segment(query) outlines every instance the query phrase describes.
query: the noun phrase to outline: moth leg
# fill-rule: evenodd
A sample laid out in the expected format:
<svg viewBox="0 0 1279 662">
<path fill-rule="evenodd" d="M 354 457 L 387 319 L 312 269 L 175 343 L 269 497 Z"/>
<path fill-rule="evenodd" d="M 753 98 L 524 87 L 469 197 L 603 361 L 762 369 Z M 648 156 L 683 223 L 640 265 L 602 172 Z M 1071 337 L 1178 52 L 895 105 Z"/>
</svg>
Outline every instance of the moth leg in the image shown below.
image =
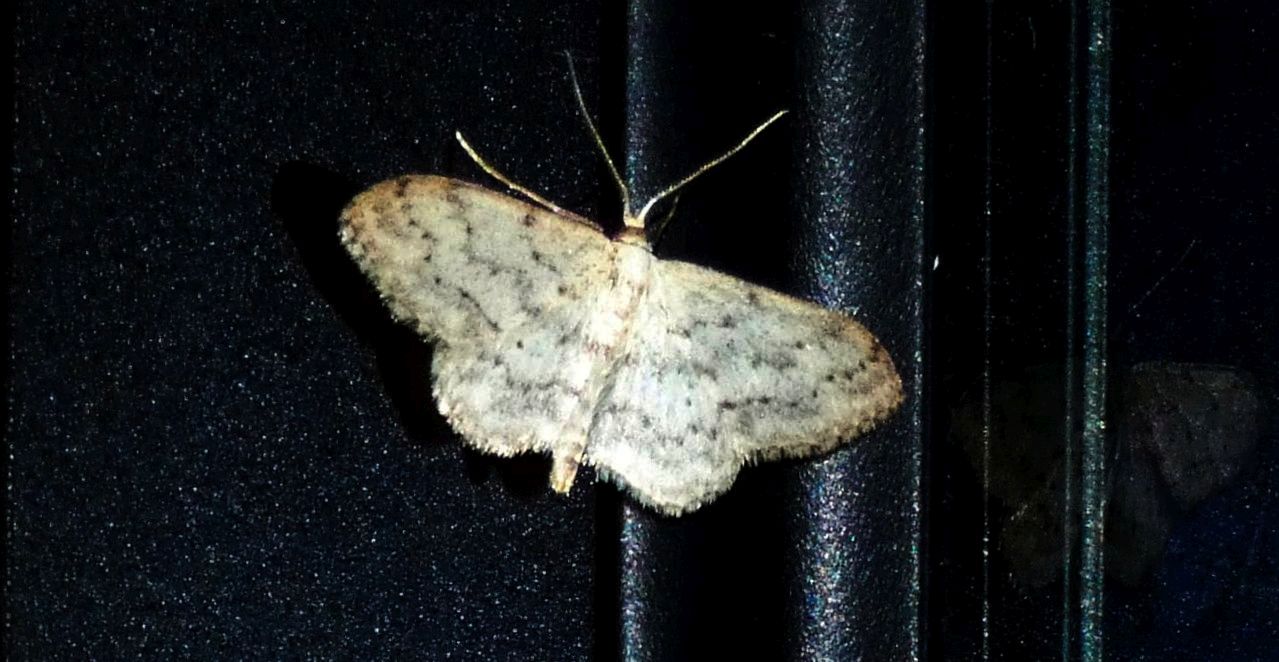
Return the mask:
<svg viewBox="0 0 1279 662">
<path fill-rule="evenodd" d="M 556 493 L 567 494 L 571 488 L 584 453 L 585 447 L 584 439 L 566 443 L 560 448 L 555 449 L 553 453 L 553 463 L 550 476 L 550 486 Z"/>
</svg>

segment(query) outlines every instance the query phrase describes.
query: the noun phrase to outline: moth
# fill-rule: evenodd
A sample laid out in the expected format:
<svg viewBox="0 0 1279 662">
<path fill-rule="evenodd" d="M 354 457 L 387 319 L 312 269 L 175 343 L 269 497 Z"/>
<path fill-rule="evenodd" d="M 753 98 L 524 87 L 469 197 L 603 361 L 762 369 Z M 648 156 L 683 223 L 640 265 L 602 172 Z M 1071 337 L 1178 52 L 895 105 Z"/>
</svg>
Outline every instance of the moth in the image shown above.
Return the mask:
<svg viewBox="0 0 1279 662">
<path fill-rule="evenodd" d="M 551 489 L 567 494 L 582 464 L 627 489 L 637 500 L 665 514 L 679 515 L 696 509 L 728 490 L 743 464 L 783 457 L 804 457 L 829 451 L 888 417 L 902 402 L 901 380 L 889 355 L 873 334 L 845 315 L 694 264 L 654 257 L 645 220 L 656 203 L 731 156 L 785 113 L 778 112 L 733 148 L 647 201 L 634 213 L 628 190 L 598 134 L 575 83 L 578 104 L 622 194 L 624 227 L 612 238 L 597 225 L 513 182 L 481 158 L 458 132 L 456 139 L 481 168 L 530 202 L 459 180 L 430 175 L 409 175 L 385 181 L 358 195 L 341 214 L 340 240 L 383 296 L 393 314 L 436 344 L 430 373 L 439 410 L 468 445 L 498 457 L 538 451 L 552 455 Z"/>
</svg>

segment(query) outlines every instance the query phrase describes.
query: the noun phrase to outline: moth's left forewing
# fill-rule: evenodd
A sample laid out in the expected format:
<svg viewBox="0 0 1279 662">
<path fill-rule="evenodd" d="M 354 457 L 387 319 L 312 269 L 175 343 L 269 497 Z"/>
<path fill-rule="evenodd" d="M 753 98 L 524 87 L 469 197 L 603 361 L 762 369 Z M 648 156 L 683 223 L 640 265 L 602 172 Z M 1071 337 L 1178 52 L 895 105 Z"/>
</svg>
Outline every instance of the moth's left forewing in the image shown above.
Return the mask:
<svg viewBox="0 0 1279 662">
<path fill-rule="evenodd" d="M 655 264 L 649 294 L 637 316 L 632 337 L 615 370 L 608 402 L 601 402 L 588 450 L 589 460 L 632 490 L 642 500 L 673 514 L 693 509 L 727 489 L 743 462 L 779 457 L 802 457 L 829 451 L 886 418 L 901 403 L 901 380 L 890 358 L 876 338 L 856 321 L 825 308 L 692 264 L 666 260 Z"/>
<path fill-rule="evenodd" d="M 692 352 L 717 365 L 720 378 L 730 385 L 725 397 L 715 404 L 726 427 L 735 436 L 738 450 L 747 460 L 807 456 L 824 452 L 855 437 L 889 416 L 901 404 L 901 380 L 887 351 L 874 335 L 854 319 L 826 308 L 692 264 L 672 261 L 662 263 L 662 274 L 671 298 L 684 300 L 679 307 L 689 311 Z"/>
<path fill-rule="evenodd" d="M 482 338 L 490 342 L 516 328 L 536 322 L 541 313 L 551 308 L 577 306 L 610 276 L 613 252 L 609 240 L 595 227 L 575 216 L 553 213 L 509 196 L 444 177 L 410 175 L 379 183 L 356 197 L 342 214 L 342 241 L 363 271 L 370 277 L 397 317 L 410 322 L 425 336 L 447 343 L 473 342 Z"/>
<path fill-rule="evenodd" d="M 433 393 L 441 412 L 470 445 L 490 453 L 507 456 L 526 451 L 552 449 L 576 424 L 597 357 L 589 353 L 581 330 L 614 271 L 615 247 L 595 226 L 575 216 L 552 212 L 481 187 L 437 176 L 405 176 L 377 184 L 355 198 L 342 215 L 342 241 L 362 270 L 371 278 L 397 318 L 407 321 L 436 343 L 432 366 Z"/>
</svg>

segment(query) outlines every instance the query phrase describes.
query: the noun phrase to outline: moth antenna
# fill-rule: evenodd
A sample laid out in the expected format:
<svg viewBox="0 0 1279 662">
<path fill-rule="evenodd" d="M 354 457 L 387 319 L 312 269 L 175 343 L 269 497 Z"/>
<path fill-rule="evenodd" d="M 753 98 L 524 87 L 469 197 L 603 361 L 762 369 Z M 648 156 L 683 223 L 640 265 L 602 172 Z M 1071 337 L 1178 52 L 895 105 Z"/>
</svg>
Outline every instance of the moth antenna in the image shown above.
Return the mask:
<svg viewBox="0 0 1279 662">
<path fill-rule="evenodd" d="M 660 241 L 670 223 L 673 219 L 679 202 L 679 194 L 677 193 L 672 200 L 671 207 L 658 224 L 654 227 L 650 244 L 656 246 Z"/>
<path fill-rule="evenodd" d="M 641 227 L 647 214 L 656 202 L 677 191 L 698 177 L 734 155 L 738 152 L 769 126 L 786 114 L 789 111 L 783 110 L 776 113 L 756 128 L 734 147 L 725 153 L 701 166 L 687 176 L 661 191 L 647 202 L 635 218 Z"/>
<path fill-rule="evenodd" d="M 479 155 L 465 139 L 458 130 L 454 135 L 462 147 L 474 162 L 489 175 L 501 182 L 511 189 L 527 197 L 557 214 L 572 214 L 550 200 L 515 182 L 499 171 Z"/>
<path fill-rule="evenodd" d="M 623 219 L 631 219 L 630 192 L 608 151 L 598 130 L 586 106 L 576 74 L 575 68 L 571 54 L 566 49 L 565 54 L 568 65 L 572 86 L 579 109 L 597 146 L 605 161 L 610 173 L 619 189 L 623 205 Z"/>
</svg>

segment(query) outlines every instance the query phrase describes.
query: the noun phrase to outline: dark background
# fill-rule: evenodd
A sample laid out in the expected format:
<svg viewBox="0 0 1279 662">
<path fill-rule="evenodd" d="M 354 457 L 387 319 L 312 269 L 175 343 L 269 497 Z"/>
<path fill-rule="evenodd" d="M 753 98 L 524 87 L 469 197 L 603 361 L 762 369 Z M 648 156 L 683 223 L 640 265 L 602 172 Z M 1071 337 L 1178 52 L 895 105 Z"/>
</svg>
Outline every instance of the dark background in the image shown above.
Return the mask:
<svg viewBox="0 0 1279 662">
<path fill-rule="evenodd" d="M 678 659 L 711 653 L 771 658 L 1044 657 L 1077 650 L 1079 617 L 1058 584 L 1028 595 L 1012 581 L 983 517 L 982 475 L 949 434 L 976 385 L 1005 369 L 1073 361 L 1071 335 L 1096 327 L 1069 315 L 1069 285 L 1081 270 L 1079 180 L 1069 170 L 1079 151 L 1088 55 L 1082 4 L 816 3 L 762 10 L 699 3 L 694 11 L 638 1 L 626 8 L 585 3 L 391 3 L 360 9 L 301 3 L 149 7 L 86 1 L 55 7 L 26 2 L 16 10 L 13 224 L 10 230 L 6 644 L 11 659 L 186 657 Z M 546 459 L 493 460 L 463 449 L 436 413 L 426 381 L 431 348 L 392 321 L 335 242 L 337 211 L 361 187 L 409 171 L 485 180 L 451 139 L 456 129 L 514 179 L 583 214 L 616 224 L 618 201 L 573 104 L 562 52 L 573 53 L 587 99 L 640 198 L 718 153 L 782 106 L 794 113 L 686 193 L 658 253 L 692 260 L 853 312 L 884 340 L 907 381 L 908 404 L 888 426 L 829 459 L 748 468 L 722 500 L 680 521 L 652 516 L 604 485 L 581 479 L 566 499 L 545 490 Z M 1112 371 L 1150 360 L 1207 362 L 1247 370 L 1270 408 L 1279 389 L 1273 182 L 1276 178 L 1275 11 L 1263 3 L 1114 3 L 1111 9 L 1109 145 L 1107 337 Z M 1270 425 L 1248 471 L 1177 522 L 1158 570 L 1137 589 L 1106 584 L 1106 653 L 1164 659 L 1260 659 L 1270 654 L 1279 610 L 1279 462 Z"/>
</svg>

